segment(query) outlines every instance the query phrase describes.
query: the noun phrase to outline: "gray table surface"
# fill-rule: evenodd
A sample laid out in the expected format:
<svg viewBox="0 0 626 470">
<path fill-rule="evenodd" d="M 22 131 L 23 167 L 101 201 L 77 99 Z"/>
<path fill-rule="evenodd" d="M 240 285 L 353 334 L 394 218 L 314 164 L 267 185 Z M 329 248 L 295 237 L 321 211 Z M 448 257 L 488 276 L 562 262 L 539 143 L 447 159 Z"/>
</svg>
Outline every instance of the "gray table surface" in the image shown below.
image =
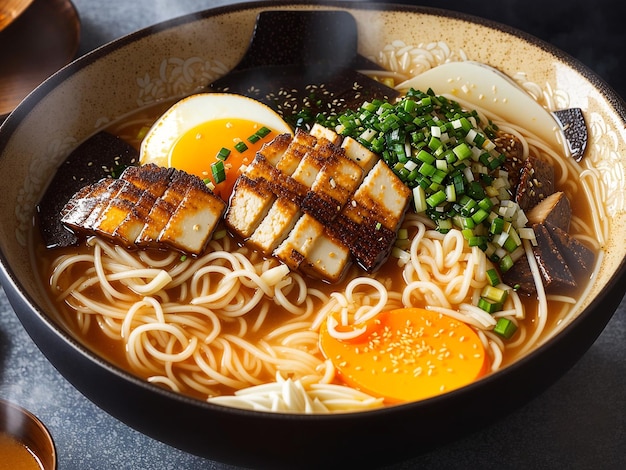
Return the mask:
<svg viewBox="0 0 626 470">
<path fill-rule="evenodd" d="M 388 469 L 429 468 L 443 469 L 486 468 L 552 468 L 609 469 L 626 468 L 626 300 L 621 305 L 603 333 L 582 359 L 551 387 L 534 400 L 483 430 L 408 461 L 391 465 Z M 49 364 L 22 327 L 0 288 L 0 397 L 11 400 L 29 409 L 41 418 L 51 431 L 56 441 L 60 470 L 81 469 L 227 469 L 232 467 L 193 456 L 142 435 L 100 410 L 77 391 Z M 562 21 L 549 22 L 539 13 L 525 17 L 515 14 L 516 1 L 477 5 L 473 2 L 424 2 L 420 4 L 469 11 L 524 29 L 565 49 L 575 55 L 601 75 L 619 92 L 626 83 L 620 79 L 621 50 L 599 49 L 615 40 L 624 45 L 624 28 L 598 30 L 598 21 L 609 21 L 612 9 L 594 13 L 584 20 L 564 26 Z M 227 0 L 136 0 L 132 1 L 73 0 L 82 21 L 80 55 L 118 37 L 166 19 L 212 7 L 232 3 Z M 581 34 L 599 39 L 598 49 L 593 49 L 593 43 L 581 43 Z M 600 0 L 593 3 L 600 9 L 611 3 Z M 547 2 L 548 11 L 563 15 L 563 9 L 553 10 Z M 535 7 L 540 3 L 527 0 L 523 3 Z"/>
</svg>

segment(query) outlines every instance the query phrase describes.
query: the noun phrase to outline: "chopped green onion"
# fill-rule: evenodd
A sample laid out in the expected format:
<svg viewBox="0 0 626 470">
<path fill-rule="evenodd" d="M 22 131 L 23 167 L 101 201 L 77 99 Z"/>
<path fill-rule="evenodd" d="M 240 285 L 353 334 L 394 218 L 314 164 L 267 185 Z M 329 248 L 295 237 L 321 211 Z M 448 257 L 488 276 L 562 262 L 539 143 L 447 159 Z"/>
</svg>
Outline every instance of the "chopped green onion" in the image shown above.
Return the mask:
<svg viewBox="0 0 626 470">
<path fill-rule="evenodd" d="M 225 229 L 221 229 L 223 230 L 216 230 L 213 235 L 212 238 L 214 240 L 219 240 L 225 238 L 227 235 L 227 230 Z"/>
<path fill-rule="evenodd" d="M 211 170 L 213 178 L 216 185 L 226 180 L 225 167 L 223 161 L 219 160 L 211 164 Z"/>
<path fill-rule="evenodd" d="M 222 147 L 216 156 L 217 159 L 222 160 L 226 160 L 229 156 L 231 152 L 228 148 Z"/>
<path fill-rule="evenodd" d="M 489 300 L 500 303 L 504 303 L 508 295 L 508 291 L 504 289 L 499 288 L 492 285 L 486 285 L 483 289 L 481 296 Z"/>
<path fill-rule="evenodd" d="M 242 141 L 241 141 L 234 145 L 236 150 L 240 153 L 242 153 L 248 149 L 247 145 Z"/>
<path fill-rule="evenodd" d="M 256 133 L 251 135 L 247 138 L 247 141 L 253 144 L 259 141 L 262 138 L 257 134 Z"/>
<path fill-rule="evenodd" d="M 510 339 L 517 330 L 517 327 L 513 321 L 504 317 L 498 319 L 493 331 L 506 339 Z"/>
<path fill-rule="evenodd" d="M 500 283 L 500 279 L 497 270 L 493 268 L 489 268 L 486 273 L 489 280 L 490 285 L 492 286 L 496 286 Z"/>
<path fill-rule="evenodd" d="M 496 313 L 502 309 L 502 304 L 485 298 L 481 297 L 478 302 L 478 307 L 490 314 Z"/>
<path fill-rule="evenodd" d="M 415 213 L 421 213 L 426 211 L 428 207 L 426 200 L 426 196 L 425 189 L 420 186 L 416 186 L 418 187 L 413 188 L 413 199 L 415 207 Z"/>
<path fill-rule="evenodd" d="M 499 265 L 501 272 L 505 273 L 506 272 L 514 265 L 513 261 L 510 255 L 508 254 L 501 258 Z"/>
<path fill-rule="evenodd" d="M 255 134 L 262 138 L 265 137 L 271 133 L 271 130 L 265 126 L 263 126 L 257 130 Z"/>
</svg>

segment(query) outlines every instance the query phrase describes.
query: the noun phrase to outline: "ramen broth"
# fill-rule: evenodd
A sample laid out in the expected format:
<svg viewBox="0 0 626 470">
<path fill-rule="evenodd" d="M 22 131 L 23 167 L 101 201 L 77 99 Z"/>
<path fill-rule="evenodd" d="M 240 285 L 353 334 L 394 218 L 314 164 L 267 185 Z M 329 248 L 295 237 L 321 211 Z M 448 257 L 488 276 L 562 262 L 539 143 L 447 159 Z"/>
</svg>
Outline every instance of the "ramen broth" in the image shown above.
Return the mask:
<svg viewBox="0 0 626 470">
<path fill-rule="evenodd" d="M 65 323 L 71 327 L 84 344 L 120 367 L 146 379 L 154 375 L 154 371 L 135 367 L 128 360 L 129 352 L 122 338 L 113 338 L 105 332 L 108 328 L 102 328 L 102 318 L 85 323 L 76 321 L 77 317 L 85 317 L 89 313 L 78 313 L 67 305 L 65 299 L 54 301 Z M 141 110 L 108 127 L 107 131 L 120 137 L 138 149 L 145 131 L 171 103 L 162 104 Z M 586 227 L 592 226 L 591 206 L 585 197 L 578 177 L 570 173 L 570 177 L 562 184 L 558 184 L 556 189 L 564 191 L 572 202 L 572 214 L 577 223 L 572 223 L 571 233 L 575 236 L 593 237 Z M 265 319 L 258 331 L 246 331 L 246 340 L 251 343 L 266 341 L 274 329 L 294 320 L 294 314 L 274 304 L 270 307 L 263 303 L 265 309 L 270 308 L 270 312 L 261 312 L 259 307 L 245 315 L 251 319 L 264 315 Z M 41 242 L 37 242 L 35 258 L 43 280 L 47 283 L 51 275 L 51 267 L 55 259 L 64 254 L 78 255 L 93 252 L 93 248 L 83 243 L 79 246 L 49 250 L 45 248 Z M 325 302 L 332 292 L 345 290 L 347 284 L 354 277 L 363 275 L 356 266 L 351 266 L 345 278 L 339 283 L 333 285 L 307 277 L 304 281 L 309 291 L 324 293 L 324 297 L 312 298 L 313 309 L 318 311 L 324 308 Z M 397 259 L 392 256 L 374 275 L 389 291 L 401 291 L 404 285 L 403 270 Z M 549 314 L 541 336 L 535 344 L 540 344 L 541 338 L 552 333 L 567 315 L 572 303 L 548 296 L 547 310 Z M 213 395 L 231 395 L 237 390 L 232 386 L 213 384 L 205 388 L 188 386 L 183 381 L 178 384 L 181 392 L 203 400 L 207 399 L 207 389 Z M 526 338 L 530 337 L 537 319 L 537 298 L 520 294 L 519 299 L 525 311 L 525 318 L 519 320 L 520 329 L 526 331 Z M 277 266 L 278 262 L 264 260 L 250 249 L 244 247 L 227 234 L 218 244 L 228 250 L 238 250 L 247 256 L 255 263 L 267 263 L 267 267 Z M 505 346 L 500 367 L 505 367 L 518 359 L 521 351 L 527 346 L 515 336 L 510 340 L 502 340 Z M 241 322 L 233 317 L 232 321 L 223 321 L 221 327 L 224 334 L 238 336 L 243 328 Z M 257 374 L 260 381 L 273 382 L 276 378 L 274 369 L 269 368 Z M 168 295 L 171 299 L 180 296 L 185 304 L 190 295 L 175 287 Z M 93 301 L 105 303 L 111 301 L 96 290 L 86 291 L 94 296 Z M 169 253 L 155 251 L 150 255 L 154 260 L 165 259 Z M 192 358 L 175 366 L 185 371 L 185 362 L 192 369 Z M 561 169 L 556 165 L 556 182 L 561 180 Z M 390 302 L 392 306 L 402 306 L 396 296 Z M 324 360 L 319 350 L 314 352 L 322 365 Z M 415 234 L 416 228 L 409 227 L 409 239 Z M 175 256 L 174 265 L 180 262 L 180 256 Z M 254 325 L 256 321 L 250 319 L 247 325 Z M 333 382 L 342 383 L 336 376 Z M 290 295 L 295 297 L 297 293 L 293 291 Z M 207 251 L 211 250 L 216 245 L 211 245 Z M 581 287 L 578 292 L 585 291 Z"/>
</svg>

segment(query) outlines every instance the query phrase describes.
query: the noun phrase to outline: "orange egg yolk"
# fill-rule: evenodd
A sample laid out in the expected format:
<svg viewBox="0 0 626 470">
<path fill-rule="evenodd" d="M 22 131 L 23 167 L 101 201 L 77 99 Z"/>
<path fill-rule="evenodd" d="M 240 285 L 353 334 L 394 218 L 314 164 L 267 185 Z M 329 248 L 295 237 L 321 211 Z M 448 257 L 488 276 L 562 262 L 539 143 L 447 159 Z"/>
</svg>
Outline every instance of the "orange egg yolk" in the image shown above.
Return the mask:
<svg viewBox="0 0 626 470">
<path fill-rule="evenodd" d="M 368 324 L 366 332 L 355 339 L 347 340 L 336 339 L 330 335 L 325 321 L 320 332 L 320 346 L 324 354 L 334 365 L 340 378 L 348 385 L 375 396 L 384 397 L 387 403 L 399 403 L 424 399 L 462 387 L 474 381 L 488 372 L 490 365 L 485 349 L 476 332 L 464 323 L 438 313 L 418 308 L 408 308 L 383 312 Z"/>
<path fill-rule="evenodd" d="M 225 200 L 229 198 L 240 171 L 241 166 L 251 163 L 257 151 L 266 143 L 272 140 L 278 134 L 270 129 L 270 133 L 254 142 L 247 140 L 265 126 L 256 122 L 243 119 L 224 118 L 205 122 L 189 130 L 179 137 L 171 149 L 168 162 L 169 166 L 196 175 L 206 181 L 211 181 L 215 187 L 213 192 Z M 223 162 L 225 180 L 217 181 L 211 167 L 219 161 Z M 223 161 L 217 156 L 223 148 L 228 150 L 229 154 Z M 244 144 L 246 149 L 242 151 L 236 149 L 237 144 Z"/>
</svg>

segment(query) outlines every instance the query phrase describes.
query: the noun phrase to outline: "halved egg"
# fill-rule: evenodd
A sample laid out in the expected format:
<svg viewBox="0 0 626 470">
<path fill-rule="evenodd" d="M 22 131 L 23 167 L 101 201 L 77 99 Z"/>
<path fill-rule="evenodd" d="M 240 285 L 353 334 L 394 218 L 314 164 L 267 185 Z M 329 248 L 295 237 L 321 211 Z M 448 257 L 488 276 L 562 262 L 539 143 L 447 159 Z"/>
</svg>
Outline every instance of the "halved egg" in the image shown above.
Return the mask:
<svg viewBox="0 0 626 470">
<path fill-rule="evenodd" d="M 249 164 L 263 144 L 272 140 L 276 135 L 284 133 L 293 133 L 289 125 L 272 109 L 259 101 L 240 95 L 224 93 L 203 93 L 190 96 L 179 101 L 166 111 L 149 130 L 141 144 L 140 155 L 141 164 L 154 163 L 160 166 L 176 168 L 198 176 L 208 182 L 212 183 L 214 192 L 225 200 L 229 197 L 242 165 Z"/>
</svg>

